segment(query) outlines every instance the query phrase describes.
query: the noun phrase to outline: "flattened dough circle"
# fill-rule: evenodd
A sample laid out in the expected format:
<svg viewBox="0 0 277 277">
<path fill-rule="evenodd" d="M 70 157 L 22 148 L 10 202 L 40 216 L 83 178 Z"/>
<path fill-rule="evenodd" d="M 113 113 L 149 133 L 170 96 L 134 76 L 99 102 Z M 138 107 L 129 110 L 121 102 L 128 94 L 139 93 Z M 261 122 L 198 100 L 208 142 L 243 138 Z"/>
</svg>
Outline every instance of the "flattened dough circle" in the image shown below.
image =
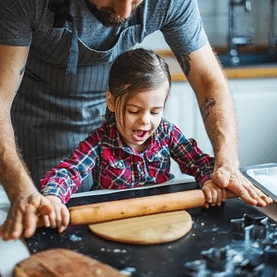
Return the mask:
<svg viewBox="0 0 277 277">
<path fill-rule="evenodd" d="M 176 240 L 186 235 L 192 229 L 192 220 L 190 214 L 184 210 L 178 211 L 162 213 L 125 219 L 117 220 L 89 225 L 89 229 L 96 235 L 109 240 L 124 243 L 143 245 L 166 243 Z"/>
</svg>

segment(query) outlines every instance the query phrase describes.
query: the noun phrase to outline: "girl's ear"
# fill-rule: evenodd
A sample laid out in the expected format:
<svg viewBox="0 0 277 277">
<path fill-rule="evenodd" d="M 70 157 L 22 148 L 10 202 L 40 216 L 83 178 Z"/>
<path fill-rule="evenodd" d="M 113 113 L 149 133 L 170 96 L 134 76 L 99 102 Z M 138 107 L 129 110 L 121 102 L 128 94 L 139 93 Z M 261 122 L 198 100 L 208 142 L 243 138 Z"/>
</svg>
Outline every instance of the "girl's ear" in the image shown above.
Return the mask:
<svg viewBox="0 0 277 277">
<path fill-rule="evenodd" d="M 106 94 L 106 100 L 107 106 L 110 112 L 115 112 L 114 98 L 111 92 L 109 90 Z"/>
</svg>

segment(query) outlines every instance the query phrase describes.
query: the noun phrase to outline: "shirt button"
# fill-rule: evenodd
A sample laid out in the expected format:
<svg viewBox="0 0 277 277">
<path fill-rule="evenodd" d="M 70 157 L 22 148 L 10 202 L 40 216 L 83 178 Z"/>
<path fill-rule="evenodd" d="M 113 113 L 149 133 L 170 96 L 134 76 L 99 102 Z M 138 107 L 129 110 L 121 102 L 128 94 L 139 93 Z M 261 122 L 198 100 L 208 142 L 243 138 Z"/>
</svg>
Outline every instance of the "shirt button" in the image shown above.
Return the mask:
<svg viewBox="0 0 277 277">
<path fill-rule="evenodd" d="M 121 161 L 117 162 L 116 166 L 117 164 L 117 167 L 122 168 L 123 168 L 123 163 L 124 162 Z"/>
</svg>

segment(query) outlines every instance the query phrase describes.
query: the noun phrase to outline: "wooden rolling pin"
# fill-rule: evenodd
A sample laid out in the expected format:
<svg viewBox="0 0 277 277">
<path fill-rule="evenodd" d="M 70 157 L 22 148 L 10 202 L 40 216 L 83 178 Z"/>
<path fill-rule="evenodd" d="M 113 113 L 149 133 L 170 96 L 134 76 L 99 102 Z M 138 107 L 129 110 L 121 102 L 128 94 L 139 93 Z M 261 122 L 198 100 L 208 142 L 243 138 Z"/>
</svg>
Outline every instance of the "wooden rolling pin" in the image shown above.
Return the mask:
<svg viewBox="0 0 277 277">
<path fill-rule="evenodd" d="M 70 207 L 69 209 L 71 218 L 70 223 L 71 225 L 90 224 L 133 217 L 179 210 L 183 210 L 191 208 L 200 207 L 205 204 L 205 197 L 202 190 L 198 189 L 199 190 L 192 190 L 167 194 L 158 195 L 127 199 L 93 204 Z M 227 198 L 235 197 L 235 195 L 227 191 Z"/>
</svg>

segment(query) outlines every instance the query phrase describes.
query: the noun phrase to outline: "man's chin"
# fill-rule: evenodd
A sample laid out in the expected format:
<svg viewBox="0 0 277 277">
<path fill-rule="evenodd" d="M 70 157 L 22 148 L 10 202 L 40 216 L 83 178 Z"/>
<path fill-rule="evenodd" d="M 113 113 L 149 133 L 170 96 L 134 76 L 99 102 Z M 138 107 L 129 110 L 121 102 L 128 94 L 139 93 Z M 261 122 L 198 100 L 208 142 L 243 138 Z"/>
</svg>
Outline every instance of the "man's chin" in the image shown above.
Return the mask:
<svg viewBox="0 0 277 277">
<path fill-rule="evenodd" d="M 124 19 L 114 20 L 102 18 L 95 18 L 106 27 L 120 27 L 124 25 L 129 19 Z"/>
<path fill-rule="evenodd" d="M 129 19 L 130 18 L 121 18 L 111 11 L 103 10 L 99 10 L 94 4 L 88 3 L 88 7 L 92 15 L 101 23 L 106 27 L 119 27 L 125 24 Z"/>
</svg>

